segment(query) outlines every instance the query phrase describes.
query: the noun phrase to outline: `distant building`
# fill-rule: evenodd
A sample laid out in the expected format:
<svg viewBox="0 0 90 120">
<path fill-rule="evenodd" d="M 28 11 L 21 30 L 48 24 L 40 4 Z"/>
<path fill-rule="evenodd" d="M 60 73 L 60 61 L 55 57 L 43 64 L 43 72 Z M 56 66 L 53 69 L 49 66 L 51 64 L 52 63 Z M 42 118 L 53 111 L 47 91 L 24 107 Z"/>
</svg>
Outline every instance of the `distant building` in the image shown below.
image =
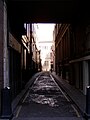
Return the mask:
<svg viewBox="0 0 90 120">
<path fill-rule="evenodd" d="M 53 41 L 40 41 L 39 44 L 39 48 L 41 51 L 42 67 L 42 70 L 45 71 L 49 71 L 51 68 L 51 63 L 50 52 Z"/>
<path fill-rule="evenodd" d="M 51 47 L 50 55 L 50 59 L 51 69 L 51 71 L 54 71 L 54 62 L 55 54 L 55 50 L 53 49 L 55 49 L 54 45 L 54 41 Z"/>
</svg>

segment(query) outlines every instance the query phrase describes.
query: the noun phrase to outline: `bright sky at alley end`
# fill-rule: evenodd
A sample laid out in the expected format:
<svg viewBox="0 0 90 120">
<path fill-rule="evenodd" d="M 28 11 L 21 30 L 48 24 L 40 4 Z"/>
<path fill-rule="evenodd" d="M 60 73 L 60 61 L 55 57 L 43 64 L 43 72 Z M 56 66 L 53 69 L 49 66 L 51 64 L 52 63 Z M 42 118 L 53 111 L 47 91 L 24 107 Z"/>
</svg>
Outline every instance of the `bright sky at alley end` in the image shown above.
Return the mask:
<svg viewBox="0 0 90 120">
<path fill-rule="evenodd" d="M 52 41 L 53 39 L 53 35 L 54 25 L 56 24 L 48 23 L 49 24 L 45 23 L 39 23 L 37 24 L 38 26 L 37 32 L 38 40 L 41 41 Z"/>
</svg>

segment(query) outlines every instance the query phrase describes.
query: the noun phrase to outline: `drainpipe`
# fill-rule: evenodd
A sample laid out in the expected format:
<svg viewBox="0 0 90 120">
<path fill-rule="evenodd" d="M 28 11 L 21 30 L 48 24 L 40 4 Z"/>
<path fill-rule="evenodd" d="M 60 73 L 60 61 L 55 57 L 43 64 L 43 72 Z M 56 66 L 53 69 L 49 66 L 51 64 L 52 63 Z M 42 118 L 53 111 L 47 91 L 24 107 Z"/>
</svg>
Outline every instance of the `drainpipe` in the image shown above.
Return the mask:
<svg viewBox="0 0 90 120">
<path fill-rule="evenodd" d="M 33 67 L 32 60 L 32 23 L 30 23 L 30 63 L 31 61 L 30 65 L 31 69 L 30 67 L 31 71 L 31 76 L 32 74 L 33 70 L 32 72 Z"/>
<path fill-rule="evenodd" d="M 32 23 L 30 23 L 30 51 L 32 54 Z"/>
<path fill-rule="evenodd" d="M 4 88 L 8 87 L 9 89 L 9 63 L 8 59 L 9 61 L 8 54 L 7 41 L 7 7 L 5 1 L 4 2 L 4 21 L 3 26 L 4 24 L 3 31 L 4 35 L 2 36 L 4 36 L 3 47 L 3 71 L 4 77 L 3 75 L 4 79 Z"/>
</svg>

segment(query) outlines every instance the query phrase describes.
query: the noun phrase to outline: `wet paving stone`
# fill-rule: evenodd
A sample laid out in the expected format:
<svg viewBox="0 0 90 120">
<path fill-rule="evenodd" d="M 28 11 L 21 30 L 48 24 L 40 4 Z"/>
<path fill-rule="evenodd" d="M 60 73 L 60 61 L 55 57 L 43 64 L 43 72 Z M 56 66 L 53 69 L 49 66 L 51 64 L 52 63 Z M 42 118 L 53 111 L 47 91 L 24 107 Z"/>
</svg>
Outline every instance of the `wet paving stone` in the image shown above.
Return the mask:
<svg viewBox="0 0 90 120">
<path fill-rule="evenodd" d="M 77 115 L 75 111 L 72 106 L 73 105 L 75 104 L 70 100 L 68 101 L 60 90 L 58 86 L 52 79 L 48 73 L 47 73 L 40 75 L 40 78 L 36 79 L 36 80 L 32 86 L 29 90 L 27 96 L 25 100 L 22 104 L 22 108 L 18 116 L 19 117 L 77 117 Z"/>
<path fill-rule="evenodd" d="M 54 109 L 55 109 L 56 113 L 59 114 L 63 112 L 64 113 L 60 115 L 62 116 L 63 114 L 67 115 L 65 114 L 72 116 L 74 115 L 75 117 L 76 115 L 76 114 L 70 105 L 71 103 L 67 101 L 57 86 L 51 78 L 50 75 L 46 74 L 43 75 L 36 81 L 35 82 L 31 88 L 29 90 L 29 96 L 28 100 L 29 98 L 29 104 L 32 100 L 32 102 L 43 105 L 46 105 Z M 46 113 L 47 112 L 43 113 L 46 114 Z M 72 113 L 72 115 L 70 114 Z"/>
</svg>

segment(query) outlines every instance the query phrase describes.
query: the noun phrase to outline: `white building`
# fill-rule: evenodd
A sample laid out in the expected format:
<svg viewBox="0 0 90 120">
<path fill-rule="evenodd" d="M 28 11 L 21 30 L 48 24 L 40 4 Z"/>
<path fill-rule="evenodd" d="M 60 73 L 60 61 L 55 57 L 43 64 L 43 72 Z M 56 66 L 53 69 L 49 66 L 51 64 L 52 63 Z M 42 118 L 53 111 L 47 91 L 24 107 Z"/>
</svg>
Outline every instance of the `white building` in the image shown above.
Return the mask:
<svg viewBox="0 0 90 120">
<path fill-rule="evenodd" d="M 51 68 L 51 63 L 50 54 L 51 48 L 53 41 L 53 36 L 54 24 L 47 24 L 43 23 L 45 24 L 34 24 L 34 27 L 36 31 L 37 40 L 36 44 L 37 42 L 37 46 L 38 48 L 41 52 L 41 58 L 42 62 L 41 60 L 42 67 L 42 70 L 45 71 L 49 71 Z"/>
<path fill-rule="evenodd" d="M 50 56 L 51 48 L 53 41 L 40 41 L 39 44 L 39 48 L 41 51 L 42 67 L 42 70 L 45 71 L 49 71 L 51 68 L 51 60 Z"/>
</svg>

